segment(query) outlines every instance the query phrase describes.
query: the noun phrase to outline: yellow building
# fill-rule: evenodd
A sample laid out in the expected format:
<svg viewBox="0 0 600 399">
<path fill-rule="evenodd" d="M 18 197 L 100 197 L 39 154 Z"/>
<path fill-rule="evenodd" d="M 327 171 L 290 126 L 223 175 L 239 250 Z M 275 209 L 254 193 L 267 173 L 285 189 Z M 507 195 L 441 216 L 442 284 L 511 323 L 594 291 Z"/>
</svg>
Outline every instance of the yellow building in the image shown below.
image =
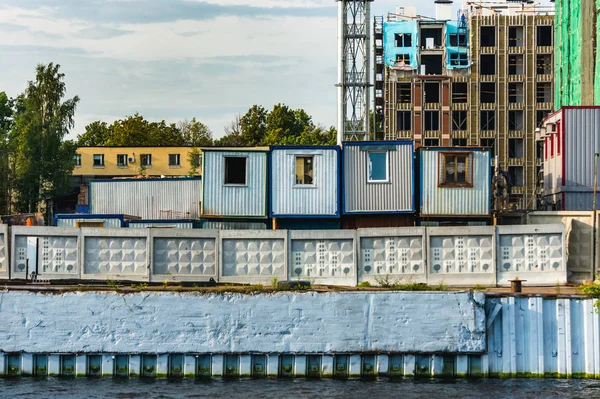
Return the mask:
<svg viewBox="0 0 600 399">
<path fill-rule="evenodd" d="M 189 154 L 195 149 L 191 147 L 79 147 L 76 152 L 75 161 L 76 166 L 73 171 L 73 177 L 85 179 L 96 178 L 108 178 L 144 175 L 149 176 L 189 176 L 191 168 Z M 202 152 L 198 149 L 200 153 L 198 165 L 201 165 Z M 201 175 L 201 167 L 198 167 L 196 175 Z"/>
</svg>

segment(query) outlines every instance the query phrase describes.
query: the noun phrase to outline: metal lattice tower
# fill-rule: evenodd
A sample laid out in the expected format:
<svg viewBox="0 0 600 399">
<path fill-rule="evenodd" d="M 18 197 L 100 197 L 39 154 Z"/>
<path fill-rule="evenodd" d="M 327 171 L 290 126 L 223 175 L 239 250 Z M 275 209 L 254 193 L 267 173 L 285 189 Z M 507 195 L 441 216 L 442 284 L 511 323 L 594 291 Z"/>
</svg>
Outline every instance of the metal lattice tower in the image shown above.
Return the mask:
<svg viewBox="0 0 600 399">
<path fill-rule="evenodd" d="M 369 140 L 370 134 L 369 122 L 370 110 L 370 77 L 371 73 L 370 66 L 370 3 L 374 0 L 338 0 L 338 6 L 338 142 L 347 141 Z"/>
</svg>

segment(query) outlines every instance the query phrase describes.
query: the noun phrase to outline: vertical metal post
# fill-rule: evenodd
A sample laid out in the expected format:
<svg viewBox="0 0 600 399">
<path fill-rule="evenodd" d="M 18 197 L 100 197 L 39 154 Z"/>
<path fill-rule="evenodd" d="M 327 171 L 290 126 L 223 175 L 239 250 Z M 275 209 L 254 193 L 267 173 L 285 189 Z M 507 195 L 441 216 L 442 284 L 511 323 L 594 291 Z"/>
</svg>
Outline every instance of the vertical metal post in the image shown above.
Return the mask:
<svg viewBox="0 0 600 399">
<path fill-rule="evenodd" d="M 593 204 L 592 208 L 593 212 L 593 228 L 592 232 L 593 236 L 593 255 L 592 259 L 593 265 L 593 270 L 592 274 L 597 273 L 598 271 L 596 256 L 597 256 L 597 249 L 596 251 L 597 239 L 596 227 L 597 221 L 597 185 L 598 162 L 600 155 L 599 153 L 595 153 L 594 160 L 594 177 L 593 200 Z M 592 280 L 594 279 L 594 275 L 592 275 Z"/>
</svg>

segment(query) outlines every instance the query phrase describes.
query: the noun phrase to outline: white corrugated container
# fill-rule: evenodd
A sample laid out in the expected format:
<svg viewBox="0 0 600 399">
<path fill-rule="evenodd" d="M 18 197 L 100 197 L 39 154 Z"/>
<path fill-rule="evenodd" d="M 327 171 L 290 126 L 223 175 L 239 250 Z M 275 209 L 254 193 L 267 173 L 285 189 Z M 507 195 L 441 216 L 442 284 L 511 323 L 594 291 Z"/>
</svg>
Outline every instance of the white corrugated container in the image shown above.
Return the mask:
<svg viewBox="0 0 600 399">
<path fill-rule="evenodd" d="M 339 146 L 319 147 L 309 146 L 295 147 L 275 147 L 271 149 L 270 168 L 271 184 L 270 188 L 271 204 L 271 216 L 277 218 L 298 216 L 335 217 L 339 216 Z M 296 184 L 296 160 L 297 156 L 311 156 L 313 163 L 313 184 Z"/>
<path fill-rule="evenodd" d="M 99 180 L 90 182 L 90 209 L 91 213 L 114 214 L 124 214 L 137 216 L 143 219 L 199 219 L 199 208 L 202 195 L 202 178 L 177 178 L 175 179 L 145 179 L 123 180 Z"/>
</svg>

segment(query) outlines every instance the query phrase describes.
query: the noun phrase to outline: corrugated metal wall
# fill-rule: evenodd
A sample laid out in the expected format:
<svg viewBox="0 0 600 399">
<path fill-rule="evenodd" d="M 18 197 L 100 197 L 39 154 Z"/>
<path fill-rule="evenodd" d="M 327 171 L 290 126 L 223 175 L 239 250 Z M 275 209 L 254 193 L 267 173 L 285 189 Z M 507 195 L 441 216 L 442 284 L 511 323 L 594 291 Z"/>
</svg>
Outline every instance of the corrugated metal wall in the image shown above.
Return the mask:
<svg viewBox="0 0 600 399">
<path fill-rule="evenodd" d="M 289 215 L 325 215 L 334 216 L 339 214 L 338 194 L 339 162 L 337 149 L 307 149 L 273 149 L 271 153 L 271 204 L 273 216 L 278 217 Z M 313 185 L 296 185 L 295 160 L 296 155 L 314 155 L 313 175 L 314 175 Z"/>
<path fill-rule="evenodd" d="M 590 109 L 575 108 L 571 109 L 565 109 L 563 113 L 563 124 L 565 131 L 566 173 L 566 185 L 569 186 L 581 185 L 593 187 L 594 168 L 594 153 L 600 153 L 600 138 L 597 137 L 600 130 L 600 109 Z"/>
<path fill-rule="evenodd" d="M 98 222 L 102 222 L 104 228 L 122 228 L 122 221 L 118 218 L 89 218 L 73 219 L 57 218 L 57 227 L 77 227 L 77 223 L 81 222 L 88 223 Z"/>
<path fill-rule="evenodd" d="M 209 216 L 252 217 L 266 217 L 267 167 L 267 153 L 252 151 L 204 151 L 204 168 L 203 177 L 205 175 L 203 203 L 203 214 Z M 247 157 L 246 171 L 247 175 L 247 186 L 224 186 L 224 174 L 225 164 L 224 157 L 228 156 L 237 157 Z"/>
<path fill-rule="evenodd" d="M 267 230 L 267 222 L 255 221 L 227 221 L 215 220 L 209 219 L 202 222 L 202 229 L 227 230 Z"/>
<path fill-rule="evenodd" d="M 136 223 L 129 222 L 128 228 L 138 228 L 136 229 L 145 228 L 164 228 L 187 229 L 194 229 L 194 223 L 186 221 L 187 222 L 168 222 L 164 223 L 154 222 L 134 222 Z"/>
<path fill-rule="evenodd" d="M 181 179 L 172 179 L 156 180 L 152 179 L 97 181 L 90 182 L 90 198 L 91 212 L 101 214 L 122 214 L 138 216 L 144 219 L 170 219 L 183 218 L 190 219 L 199 218 L 199 206 L 202 196 L 202 179 Z"/>
<path fill-rule="evenodd" d="M 491 200 L 490 196 L 491 184 L 490 153 L 486 151 L 472 151 L 473 157 L 473 188 L 458 188 L 438 187 L 440 169 L 438 159 L 441 150 L 428 149 L 422 151 L 420 155 L 420 177 L 421 215 L 478 215 L 485 216 L 490 214 Z M 458 148 L 447 151 L 457 152 Z"/>
<path fill-rule="evenodd" d="M 402 144 L 383 144 L 345 145 L 343 150 L 344 178 L 344 212 L 414 212 L 413 199 L 413 150 L 412 143 L 404 143 Z M 385 149 L 389 151 L 389 183 L 368 183 L 368 150 Z"/>
</svg>

